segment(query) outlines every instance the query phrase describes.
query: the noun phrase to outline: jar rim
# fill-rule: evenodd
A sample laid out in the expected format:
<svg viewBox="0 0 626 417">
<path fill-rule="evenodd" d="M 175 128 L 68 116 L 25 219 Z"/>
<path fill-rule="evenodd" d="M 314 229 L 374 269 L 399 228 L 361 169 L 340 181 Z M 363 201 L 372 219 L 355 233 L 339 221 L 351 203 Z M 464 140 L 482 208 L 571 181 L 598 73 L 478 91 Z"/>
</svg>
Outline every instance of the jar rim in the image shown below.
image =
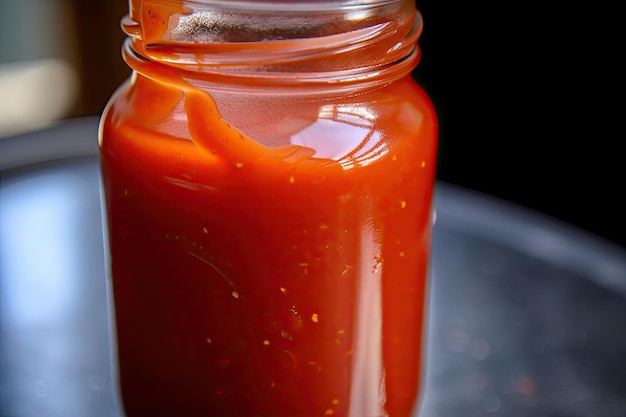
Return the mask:
<svg viewBox="0 0 626 417">
<path fill-rule="evenodd" d="M 402 2 L 407 0 L 189 0 L 184 3 L 192 9 L 195 4 L 201 7 L 208 5 L 216 8 L 257 11 L 275 11 L 279 10 L 279 6 L 285 7 L 284 11 L 300 11 L 317 12 L 347 10 L 357 10 L 384 6 Z"/>
</svg>

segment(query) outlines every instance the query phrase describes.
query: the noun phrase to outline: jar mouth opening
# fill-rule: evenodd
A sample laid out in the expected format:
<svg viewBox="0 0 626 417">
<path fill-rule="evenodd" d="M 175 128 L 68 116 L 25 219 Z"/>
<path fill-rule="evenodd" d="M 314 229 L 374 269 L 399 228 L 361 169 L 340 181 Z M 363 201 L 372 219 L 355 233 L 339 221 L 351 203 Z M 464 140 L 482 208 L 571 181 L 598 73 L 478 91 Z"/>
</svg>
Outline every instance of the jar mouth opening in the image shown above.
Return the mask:
<svg viewBox="0 0 626 417">
<path fill-rule="evenodd" d="M 155 0 L 138 4 L 122 22 L 122 28 L 128 36 L 124 53 L 128 64 L 133 68 L 142 66 L 142 60 L 188 74 L 192 74 L 199 79 L 220 77 L 256 80 L 271 79 L 287 84 L 297 80 L 297 84 L 330 82 L 344 84 L 357 80 L 378 78 L 378 74 L 391 74 L 390 67 L 406 73 L 410 63 L 416 66 L 419 53 L 417 42 L 422 30 L 422 19 L 411 0 L 346 0 L 342 1 L 234 0 Z M 313 14 L 301 11 L 314 6 L 318 6 Z M 296 11 L 280 4 L 299 7 Z M 255 11 L 246 7 L 254 3 Z"/>
<path fill-rule="evenodd" d="M 122 19 L 122 28 L 131 40 L 133 49 L 141 55 L 165 63 L 176 65 L 212 66 L 217 67 L 251 65 L 258 63 L 277 65 L 291 62 L 330 59 L 334 61 L 347 54 L 360 54 L 355 59 L 365 66 L 371 55 L 367 55 L 369 48 L 378 48 L 378 56 L 386 62 L 398 59 L 402 54 L 407 55 L 421 34 L 423 26 L 420 12 L 414 12 L 411 21 L 402 24 L 392 19 L 376 20 L 344 30 L 334 28 L 316 29 L 309 20 L 306 32 L 298 24 L 300 20 L 291 18 L 267 23 L 250 21 L 239 16 L 217 15 L 207 12 L 200 12 L 177 17 L 158 38 L 152 38 L 130 16 Z M 324 19 L 316 25 L 324 26 Z"/>
<path fill-rule="evenodd" d="M 157 1 L 134 4 L 129 15 L 122 20 L 122 28 L 127 35 L 136 39 L 140 39 L 145 47 L 162 44 L 206 44 L 244 42 L 262 42 L 291 39 L 311 39 L 351 32 L 384 23 L 394 23 L 399 26 L 407 27 L 411 25 L 415 8 L 411 0 L 362 0 L 324 1 L 306 0 L 302 1 L 286 0 L 196 0 L 192 1 L 172 0 L 155 0 Z"/>
</svg>

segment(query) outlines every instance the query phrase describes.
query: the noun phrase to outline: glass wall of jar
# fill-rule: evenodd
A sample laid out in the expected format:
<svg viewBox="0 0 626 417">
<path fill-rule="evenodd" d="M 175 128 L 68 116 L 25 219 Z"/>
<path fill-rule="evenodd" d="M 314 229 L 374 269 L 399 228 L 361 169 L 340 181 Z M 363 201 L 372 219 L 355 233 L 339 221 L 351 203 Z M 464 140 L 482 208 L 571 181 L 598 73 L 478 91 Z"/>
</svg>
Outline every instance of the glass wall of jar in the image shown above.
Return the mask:
<svg viewBox="0 0 626 417">
<path fill-rule="evenodd" d="M 410 416 L 419 404 L 425 303 L 432 218 L 432 198 L 435 174 L 437 123 L 432 103 L 410 75 L 420 57 L 417 41 L 423 24 L 411 0 L 323 1 L 221 1 L 130 0 L 130 13 L 121 23 L 128 37 L 121 53 L 134 73 L 110 100 L 101 120 L 100 138 L 117 340 L 117 360 L 122 401 L 128 417 L 249 416 L 293 417 L 334 416 Z"/>
</svg>

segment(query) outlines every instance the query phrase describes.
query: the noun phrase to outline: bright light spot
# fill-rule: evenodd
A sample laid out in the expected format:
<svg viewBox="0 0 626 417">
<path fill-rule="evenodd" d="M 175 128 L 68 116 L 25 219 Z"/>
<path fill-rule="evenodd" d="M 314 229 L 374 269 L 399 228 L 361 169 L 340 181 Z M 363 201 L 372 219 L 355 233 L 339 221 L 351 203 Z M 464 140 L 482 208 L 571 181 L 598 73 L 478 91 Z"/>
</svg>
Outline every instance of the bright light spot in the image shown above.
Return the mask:
<svg viewBox="0 0 626 417">
<path fill-rule="evenodd" d="M 315 150 L 315 158 L 326 158 L 338 161 L 346 170 L 358 165 L 363 166 L 369 164 L 389 153 L 380 131 L 376 130 L 375 121 L 377 116 L 372 110 L 364 106 L 342 104 L 344 105 L 327 105 L 322 107 L 318 114 L 318 121 L 300 131 L 291 138 L 291 143 Z"/>
<path fill-rule="evenodd" d="M 2 312 L 9 322 L 21 325 L 67 320 L 71 315 L 76 305 L 75 297 L 79 279 L 84 279 L 80 270 L 82 254 L 81 249 L 75 244 L 81 207 L 80 202 L 81 179 L 68 174 L 49 174 L 4 184 L 0 191 L 2 210 L 0 214 L 0 228 L 2 235 L 0 242 L 0 275 L 4 277 L 1 288 Z"/>
<path fill-rule="evenodd" d="M 40 128 L 51 122 L 66 116 L 77 98 L 78 90 L 78 77 L 73 68 L 65 60 L 55 59 L 46 59 L 27 62 L 0 64 L 0 130 L 0 136 L 8 136 L 18 134 L 24 131 Z"/>
</svg>

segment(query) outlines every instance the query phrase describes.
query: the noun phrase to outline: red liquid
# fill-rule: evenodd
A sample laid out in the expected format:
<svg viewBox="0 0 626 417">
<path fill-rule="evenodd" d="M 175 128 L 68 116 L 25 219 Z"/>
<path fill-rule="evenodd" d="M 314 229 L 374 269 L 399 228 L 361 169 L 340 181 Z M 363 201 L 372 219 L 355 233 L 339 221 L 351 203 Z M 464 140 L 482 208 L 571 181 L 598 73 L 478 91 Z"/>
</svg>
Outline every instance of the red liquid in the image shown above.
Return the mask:
<svg viewBox="0 0 626 417">
<path fill-rule="evenodd" d="M 323 100 L 246 98 L 244 109 L 215 98 L 229 121 L 253 130 L 263 128 L 269 141 L 274 131 L 306 146 L 264 147 L 224 121 L 206 92 L 154 82 L 138 74 L 114 96 L 103 117 L 101 128 L 102 165 L 107 207 L 118 344 L 121 392 L 127 417 L 213 416 L 217 417 L 410 416 L 419 394 L 424 298 L 430 240 L 437 122 L 430 101 L 409 76 L 377 90 L 354 96 L 327 96 Z M 275 109 L 291 109 L 291 118 L 275 113 Z"/>
</svg>

